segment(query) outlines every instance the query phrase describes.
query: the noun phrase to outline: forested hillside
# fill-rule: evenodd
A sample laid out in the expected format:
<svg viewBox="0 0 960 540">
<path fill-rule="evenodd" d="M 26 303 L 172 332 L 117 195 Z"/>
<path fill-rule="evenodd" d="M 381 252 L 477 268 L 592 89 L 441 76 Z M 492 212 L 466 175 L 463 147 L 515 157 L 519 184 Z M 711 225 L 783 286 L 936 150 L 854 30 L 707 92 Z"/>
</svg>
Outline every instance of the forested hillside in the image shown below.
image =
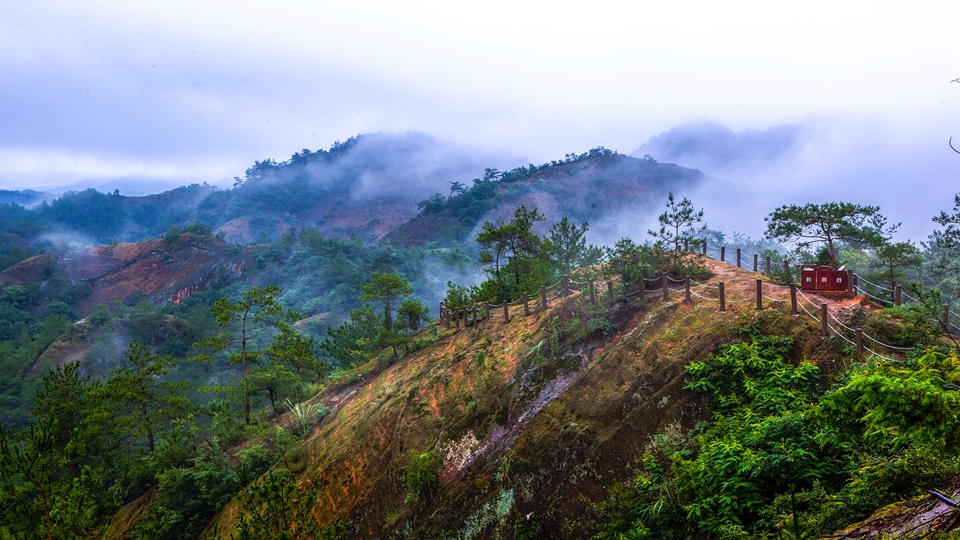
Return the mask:
<svg viewBox="0 0 960 540">
<path fill-rule="evenodd" d="M 414 166 L 433 144 L 415 137 L 386 153 L 387 139 L 370 136 L 277 162 L 259 161 L 228 191 L 198 185 L 138 199 L 87 191 L 31 206 L 8 203 L 0 217 L 5 239 L 0 287 L 0 538 L 810 538 L 844 529 L 895 532 L 910 519 L 861 522 L 886 505 L 960 483 L 960 445 L 956 439 L 960 354 L 957 314 L 960 201 L 933 219 L 938 228 L 924 244 L 895 239 L 896 225 L 876 207 L 843 202 L 789 204 L 771 210 L 762 240 L 708 228 L 709 218 L 683 191 L 708 180 L 700 172 L 598 149 L 504 172 L 489 168 L 468 187 L 431 164 Z M 804 290 L 791 295 L 802 262 L 853 270 L 855 297 Z M 596 233 L 625 210 L 659 224 L 644 235 L 598 244 Z M 945 533 L 953 522 L 918 524 L 916 531 Z M 375 189 L 381 181 L 416 187 L 393 192 Z M 440 183 L 450 194 L 428 195 Z"/>
<path fill-rule="evenodd" d="M 484 219 L 508 219 L 518 205 L 538 208 L 547 215 L 549 224 L 563 216 L 577 223 L 588 222 L 607 237 L 616 232 L 615 225 L 622 221 L 656 212 L 669 191 L 691 190 L 705 179 L 700 172 L 669 164 L 659 164 L 650 158 L 640 159 L 624 156 L 601 147 L 582 154 L 570 154 L 563 160 L 501 172 L 494 169 L 487 169 L 482 179 L 475 179 L 471 186 L 453 184 L 448 196 L 438 193 L 420 203 L 417 216 L 388 235 L 384 240 L 405 245 L 450 245 L 468 241 Z"/>
</svg>

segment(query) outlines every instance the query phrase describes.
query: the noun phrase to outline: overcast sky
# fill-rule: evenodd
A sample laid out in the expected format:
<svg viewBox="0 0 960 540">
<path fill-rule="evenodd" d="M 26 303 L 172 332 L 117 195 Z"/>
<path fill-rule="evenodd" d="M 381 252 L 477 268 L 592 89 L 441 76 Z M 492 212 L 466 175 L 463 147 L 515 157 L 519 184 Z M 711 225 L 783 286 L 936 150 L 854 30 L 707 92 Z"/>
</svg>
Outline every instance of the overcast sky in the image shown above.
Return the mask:
<svg viewBox="0 0 960 540">
<path fill-rule="evenodd" d="M 601 145 L 629 154 L 654 136 L 684 124 L 712 121 L 738 132 L 798 125 L 815 134 L 796 149 L 809 161 L 812 147 L 828 150 L 830 160 L 808 172 L 815 175 L 840 163 L 862 191 L 912 181 L 911 197 L 920 183 L 939 197 L 960 190 L 960 158 L 945 145 L 951 134 L 960 138 L 960 84 L 949 81 L 960 76 L 960 2 L 928 2 L 909 6 L 901 2 L 475 2 L 248 2 L 12 1 L 1 2 L 0 34 L 0 188 L 63 186 L 92 179 L 158 179 L 168 182 L 216 181 L 240 174 L 255 159 L 284 159 L 301 148 L 325 148 L 356 133 L 422 131 L 441 139 L 539 163 Z M 733 171 L 703 168 L 707 172 L 739 181 Z M 893 171 L 884 160 L 912 164 Z M 938 201 L 927 206 L 949 209 Z"/>
</svg>

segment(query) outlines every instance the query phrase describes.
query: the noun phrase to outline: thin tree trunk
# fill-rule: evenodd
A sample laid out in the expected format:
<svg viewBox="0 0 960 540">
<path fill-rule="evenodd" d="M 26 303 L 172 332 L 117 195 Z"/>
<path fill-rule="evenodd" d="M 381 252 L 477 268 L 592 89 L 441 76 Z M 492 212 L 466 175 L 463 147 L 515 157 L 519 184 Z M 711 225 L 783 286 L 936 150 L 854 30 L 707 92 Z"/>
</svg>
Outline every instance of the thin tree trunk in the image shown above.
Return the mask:
<svg viewBox="0 0 960 540">
<path fill-rule="evenodd" d="M 141 412 L 146 428 L 148 439 L 148 445 L 150 453 L 154 453 L 155 447 L 154 434 L 152 428 L 152 424 L 149 418 L 146 400 L 141 402 Z"/>
<path fill-rule="evenodd" d="M 245 313 L 242 320 L 241 331 L 241 361 L 243 368 L 243 378 L 242 382 L 244 397 L 244 406 L 245 424 L 250 425 L 250 404 L 249 387 L 247 383 L 247 377 L 248 373 L 246 343 L 247 345 L 246 331 L 247 313 Z"/>
</svg>

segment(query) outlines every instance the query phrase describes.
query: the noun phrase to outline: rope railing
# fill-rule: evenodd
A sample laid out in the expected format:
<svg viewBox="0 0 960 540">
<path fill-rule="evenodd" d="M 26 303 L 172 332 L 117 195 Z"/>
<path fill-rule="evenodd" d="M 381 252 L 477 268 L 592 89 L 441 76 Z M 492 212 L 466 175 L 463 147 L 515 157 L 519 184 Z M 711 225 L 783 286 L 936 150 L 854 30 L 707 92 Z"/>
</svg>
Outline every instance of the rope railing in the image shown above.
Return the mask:
<svg viewBox="0 0 960 540">
<path fill-rule="evenodd" d="M 798 305 L 810 318 L 814 320 L 818 323 L 821 323 L 820 319 L 809 311 L 807 309 L 802 303 L 798 303 Z"/>
<path fill-rule="evenodd" d="M 730 291 L 742 291 L 753 290 L 755 286 L 751 285 L 746 285 L 746 286 L 734 288 L 728 288 L 725 290 Z"/>
<path fill-rule="evenodd" d="M 798 288 L 797 291 L 798 298 L 801 298 L 811 304 L 815 309 L 819 309 L 819 306 L 803 293 L 801 289 Z"/>
<path fill-rule="evenodd" d="M 889 349 L 899 351 L 910 351 L 912 348 L 899 347 L 882 342 L 865 333 L 864 334 L 861 329 L 861 336 L 865 337 L 876 344 Z M 854 334 L 858 333 L 856 329 L 848 326 L 841 321 L 832 313 L 828 311 L 829 317 L 838 325 L 848 332 Z"/>
<path fill-rule="evenodd" d="M 553 284 L 548 286 L 545 286 L 546 289 L 552 289 L 558 286 L 558 285 L 562 285 L 563 281 L 562 277 L 560 280 Z"/>
<path fill-rule="evenodd" d="M 879 341 L 865 333 L 862 335 L 871 341 L 877 344 L 892 350 L 901 351 L 905 352 L 908 351 L 913 350 L 913 348 L 905 347 L 899 347 L 887 344 Z"/>
<path fill-rule="evenodd" d="M 836 316 L 831 313 L 828 312 L 828 313 L 830 317 L 834 321 L 847 331 L 855 333 L 857 331 L 853 328 L 851 328 L 847 326 L 839 320 Z"/>
<path fill-rule="evenodd" d="M 904 298 L 905 297 L 911 301 L 917 303 L 921 302 L 920 301 L 919 299 L 915 298 L 907 293 L 902 291 L 901 294 Z"/>
<path fill-rule="evenodd" d="M 900 360 L 880 354 L 861 343 L 859 345 L 843 335 L 834 328 L 828 325 L 828 329 L 835 335 L 848 344 L 863 351 L 870 353 L 870 356 L 880 358 L 886 361 L 898 363 L 900 362 Z"/>
<path fill-rule="evenodd" d="M 894 303 L 894 300 L 890 299 L 886 299 L 880 298 L 870 293 L 863 289 L 861 289 L 857 292 L 859 292 L 872 299 L 872 300 L 886 304 Z"/>
<path fill-rule="evenodd" d="M 854 274 L 857 276 L 858 281 L 866 283 L 878 289 L 886 290 L 890 292 L 895 292 L 895 290 L 874 283 L 864 278 L 858 274 Z"/>
<path fill-rule="evenodd" d="M 864 278 L 858 274 L 855 274 L 858 285 L 858 292 L 874 301 L 884 305 L 899 305 L 913 303 L 921 303 L 920 299 L 916 298 L 905 291 L 899 286 L 893 289 L 874 283 Z M 949 320 L 950 316 L 956 318 L 960 318 L 960 314 L 953 311 L 949 306 L 945 304 L 944 316 L 938 317 L 931 316 L 930 318 L 943 326 L 947 332 L 960 331 L 960 327 L 953 323 Z M 860 281 L 861 282 L 872 287 L 877 291 L 885 291 L 891 293 L 892 298 L 884 298 L 871 293 L 867 288 L 859 285 Z"/>
</svg>

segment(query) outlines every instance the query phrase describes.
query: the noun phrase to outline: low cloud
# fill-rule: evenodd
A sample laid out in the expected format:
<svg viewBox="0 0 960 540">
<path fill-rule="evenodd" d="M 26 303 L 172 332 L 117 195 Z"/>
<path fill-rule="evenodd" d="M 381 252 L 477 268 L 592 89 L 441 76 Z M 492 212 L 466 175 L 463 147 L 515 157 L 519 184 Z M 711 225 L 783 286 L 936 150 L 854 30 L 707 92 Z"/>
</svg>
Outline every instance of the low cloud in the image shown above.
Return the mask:
<svg viewBox="0 0 960 540">
<path fill-rule="evenodd" d="M 0 148 L 0 189 L 21 189 L 28 188 L 56 193 L 93 187 L 105 192 L 120 189 L 122 194 L 133 195 L 161 191 L 192 183 L 214 183 L 226 177 L 238 167 L 238 163 L 214 159 L 204 162 L 194 162 L 152 161 L 123 156 L 108 156 L 78 151 L 47 149 Z"/>
<path fill-rule="evenodd" d="M 845 116 L 809 119 L 759 130 L 736 131 L 715 122 L 685 124 L 655 136 L 631 154 L 638 157 L 649 154 L 659 161 L 699 169 L 712 178 L 690 193 L 677 194 L 689 197 L 706 210 L 706 220 L 711 227 L 730 233 L 736 230 L 758 238 L 765 229 L 763 218 L 780 205 L 841 201 L 879 206 L 892 223 L 903 221 L 899 237 L 922 241 L 935 227 L 930 219 L 940 211 L 951 208 L 953 195 L 960 187 L 960 157 L 949 150 L 941 126 L 906 127 L 868 117 Z"/>
</svg>

